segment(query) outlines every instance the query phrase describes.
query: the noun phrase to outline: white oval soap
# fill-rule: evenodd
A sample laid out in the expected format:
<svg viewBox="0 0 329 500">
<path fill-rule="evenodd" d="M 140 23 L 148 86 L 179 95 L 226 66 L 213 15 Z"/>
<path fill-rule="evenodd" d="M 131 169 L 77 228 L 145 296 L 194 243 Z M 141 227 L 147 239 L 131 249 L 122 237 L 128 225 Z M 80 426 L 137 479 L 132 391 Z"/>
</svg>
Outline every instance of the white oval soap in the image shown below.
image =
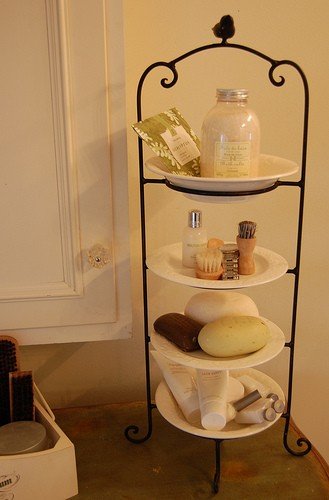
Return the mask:
<svg viewBox="0 0 329 500">
<path fill-rule="evenodd" d="M 227 316 L 205 325 L 201 330 L 198 337 L 198 342 L 202 350 L 211 356 L 220 357 L 228 357 L 248 354 L 256 351 L 265 346 L 269 338 L 269 329 L 264 320 L 260 318 L 249 316 Z"/>
<path fill-rule="evenodd" d="M 258 309 L 254 301 L 248 296 L 240 293 L 228 291 L 210 291 L 195 294 L 187 303 L 184 310 L 185 315 L 197 321 L 203 325 L 217 320 L 225 316 L 238 316 L 242 315 L 259 317 Z"/>
</svg>

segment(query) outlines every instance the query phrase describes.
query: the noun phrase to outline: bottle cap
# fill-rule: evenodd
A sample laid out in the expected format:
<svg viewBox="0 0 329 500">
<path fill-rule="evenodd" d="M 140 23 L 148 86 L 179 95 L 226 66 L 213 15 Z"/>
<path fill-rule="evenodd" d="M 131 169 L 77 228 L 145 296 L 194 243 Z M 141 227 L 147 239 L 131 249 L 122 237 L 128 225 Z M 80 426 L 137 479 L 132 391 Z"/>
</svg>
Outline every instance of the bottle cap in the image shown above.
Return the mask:
<svg viewBox="0 0 329 500">
<path fill-rule="evenodd" d="M 285 405 L 283 401 L 279 399 L 275 401 L 274 402 L 272 406 L 276 413 L 282 413 L 284 409 Z"/>
<path fill-rule="evenodd" d="M 277 394 L 273 393 L 268 393 L 266 397 L 274 401 L 276 401 L 280 398 L 279 397 Z"/>
<path fill-rule="evenodd" d="M 201 422 L 203 427 L 208 430 L 221 430 L 226 424 L 226 404 L 225 406 L 225 410 L 224 414 L 220 413 L 220 404 L 215 399 L 214 401 L 210 401 L 202 405 L 201 410 L 201 416 L 202 414 Z"/>
<path fill-rule="evenodd" d="M 217 99 L 228 101 L 232 101 L 245 100 L 248 98 L 249 93 L 247 89 L 224 89 L 220 88 L 215 91 L 217 92 L 216 93 Z"/>
<path fill-rule="evenodd" d="M 196 209 L 189 211 L 188 216 L 188 226 L 192 228 L 197 228 L 201 227 L 202 219 L 202 214 L 200 210 L 194 210 Z"/>
<path fill-rule="evenodd" d="M 272 408 L 267 408 L 264 412 L 264 419 L 267 421 L 274 421 L 276 417 L 276 413 L 274 409 Z"/>
</svg>

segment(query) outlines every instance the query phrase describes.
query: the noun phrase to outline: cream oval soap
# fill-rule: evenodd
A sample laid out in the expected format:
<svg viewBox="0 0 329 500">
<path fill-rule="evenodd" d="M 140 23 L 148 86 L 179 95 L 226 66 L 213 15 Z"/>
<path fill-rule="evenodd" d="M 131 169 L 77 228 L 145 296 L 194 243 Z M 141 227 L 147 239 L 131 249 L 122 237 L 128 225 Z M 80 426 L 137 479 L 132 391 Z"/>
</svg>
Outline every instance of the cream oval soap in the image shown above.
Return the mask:
<svg viewBox="0 0 329 500">
<path fill-rule="evenodd" d="M 252 316 L 227 316 L 206 324 L 201 330 L 198 337 L 198 342 L 202 350 L 211 356 L 220 357 L 228 357 L 248 354 L 256 351 L 265 346 L 269 338 L 269 328 L 263 319 Z"/>
<path fill-rule="evenodd" d="M 207 292 L 201 292 L 194 295 L 187 303 L 184 310 L 185 315 L 203 325 L 212 322 L 225 316 L 236 316 L 241 315 L 258 317 L 259 315 L 258 309 L 254 301 L 248 296 L 240 293 L 228 291 L 211 291 Z"/>
</svg>

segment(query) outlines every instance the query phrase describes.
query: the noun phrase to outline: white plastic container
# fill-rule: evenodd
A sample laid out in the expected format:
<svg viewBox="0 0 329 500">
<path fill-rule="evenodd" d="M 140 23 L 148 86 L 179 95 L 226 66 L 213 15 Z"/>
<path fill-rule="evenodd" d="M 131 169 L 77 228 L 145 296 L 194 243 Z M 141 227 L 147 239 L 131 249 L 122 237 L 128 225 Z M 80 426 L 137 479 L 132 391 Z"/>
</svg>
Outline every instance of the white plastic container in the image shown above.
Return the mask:
<svg viewBox="0 0 329 500">
<path fill-rule="evenodd" d="M 188 225 L 184 228 L 182 238 L 182 262 L 183 266 L 191 268 L 196 268 L 196 255 L 203 250 L 206 249 L 208 240 L 207 235 L 207 230 L 202 227 L 202 214 L 200 210 L 191 210 L 188 214 Z"/>
<path fill-rule="evenodd" d="M 202 125 L 201 152 L 201 177 L 236 178 L 257 177 L 260 149 L 260 128 L 257 116 L 248 106 L 248 91 L 244 89 L 217 89 L 217 103 L 207 114 Z"/>
<path fill-rule="evenodd" d="M 277 412 L 273 407 L 274 401 L 270 398 L 261 398 L 250 405 L 244 409 L 238 412 L 235 417 L 235 421 L 240 424 L 256 424 L 261 423 L 265 421 L 274 421 L 276 418 L 276 414 L 282 412 Z"/>
<path fill-rule="evenodd" d="M 170 360 L 158 352 L 156 351 L 150 351 L 162 372 L 164 378 L 176 401 L 187 421 L 193 425 L 197 425 L 200 421 L 200 412 L 198 394 L 197 389 L 192 377 L 190 370 L 186 367 Z"/>
<path fill-rule="evenodd" d="M 40 422 L 47 430 L 47 436 L 51 443 L 49 449 L 42 451 L 18 455 L 0 456 L 0 497 L 16 500 L 63 500 L 68 499 L 78 494 L 77 475 L 74 446 L 39 402 L 35 400 L 36 416 L 36 421 Z"/>
<path fill-rule="evenodd" d="M 205 370 L 197 370 L 197 384 L 199 397 L 199 401 L 201 413 L 201 422 L 203 427 L 208 430 L 220 430 L 226 426 L 226 412 L 228 393 L 229 374 L 228 370 L 219 371 Z"/>
</svg>

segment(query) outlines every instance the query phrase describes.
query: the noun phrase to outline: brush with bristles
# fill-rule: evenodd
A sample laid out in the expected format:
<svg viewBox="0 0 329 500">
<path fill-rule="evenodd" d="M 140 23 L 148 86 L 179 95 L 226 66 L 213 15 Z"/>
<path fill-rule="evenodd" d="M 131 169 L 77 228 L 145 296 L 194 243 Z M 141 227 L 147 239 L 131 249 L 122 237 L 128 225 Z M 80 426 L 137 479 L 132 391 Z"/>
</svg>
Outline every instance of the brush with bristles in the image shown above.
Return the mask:
<svg viewBox="0 0 329 500">
<path fill-rule="evenodd" d="M 19 357 L 18 344 L 16 339 L 10 336 L 0 336 L 0 425 L 4 425 L 10 422 L 10 414 L 9 391 L 9 373 L 19 369 Z"/>
<path fill-rule="evenodd" d="M 8 374 L 4 375 L 1 375 L 0 378 L 0 426 L 7 424 L 10 422 L 10 417 L 9 394 L 9 387 Z"/>
<path fill-rule="evenodd" d="M 222 275 L 223 269 L 221 265 L 222 261 L 222 252 L 217 248 L 209 248 L 201 252 L 196 255 L 196 274 L 197 278 L 205 279 L 210 280 L 217 280 Z"/>
<path fill-rule="evenodd" d="M 249 221 L 241 221 L 238 226 L 238 234 L 236 238 L 236 242 L 238 247 L 239 253 L 238 272 L 242 275 L 252 275 L 255 271 L 255 263 L 253 254 L 257 241 L 255 236 L 256 228 L 257 226 L 255 222 Z"/>
<path fill-rule="evenodd" d="M 12 371 L 19 369 L 19 352 L 18 343 L 16 339 L 12 337 L 8 336 L 0 336 L 0 376 L 5 375 Z"/>
<path fill-rule="evenodd" d="M 249 221 L 241 221 L 238 226 L 238 234 L 239 238 L 244 239 L 250 239 L 255 237 L 255 233 L 256 231 L 257 225 L 255 222 Z"/>
<path fill-rule="evenodd" d="M 11 422 L 22 421 L 27 421 L 34 420 L 35 416 L 33 383 L 33 378 L 32 371 L 17 371 L 9 374 L 10 409 L 10 416 Z"/>
</svg>

